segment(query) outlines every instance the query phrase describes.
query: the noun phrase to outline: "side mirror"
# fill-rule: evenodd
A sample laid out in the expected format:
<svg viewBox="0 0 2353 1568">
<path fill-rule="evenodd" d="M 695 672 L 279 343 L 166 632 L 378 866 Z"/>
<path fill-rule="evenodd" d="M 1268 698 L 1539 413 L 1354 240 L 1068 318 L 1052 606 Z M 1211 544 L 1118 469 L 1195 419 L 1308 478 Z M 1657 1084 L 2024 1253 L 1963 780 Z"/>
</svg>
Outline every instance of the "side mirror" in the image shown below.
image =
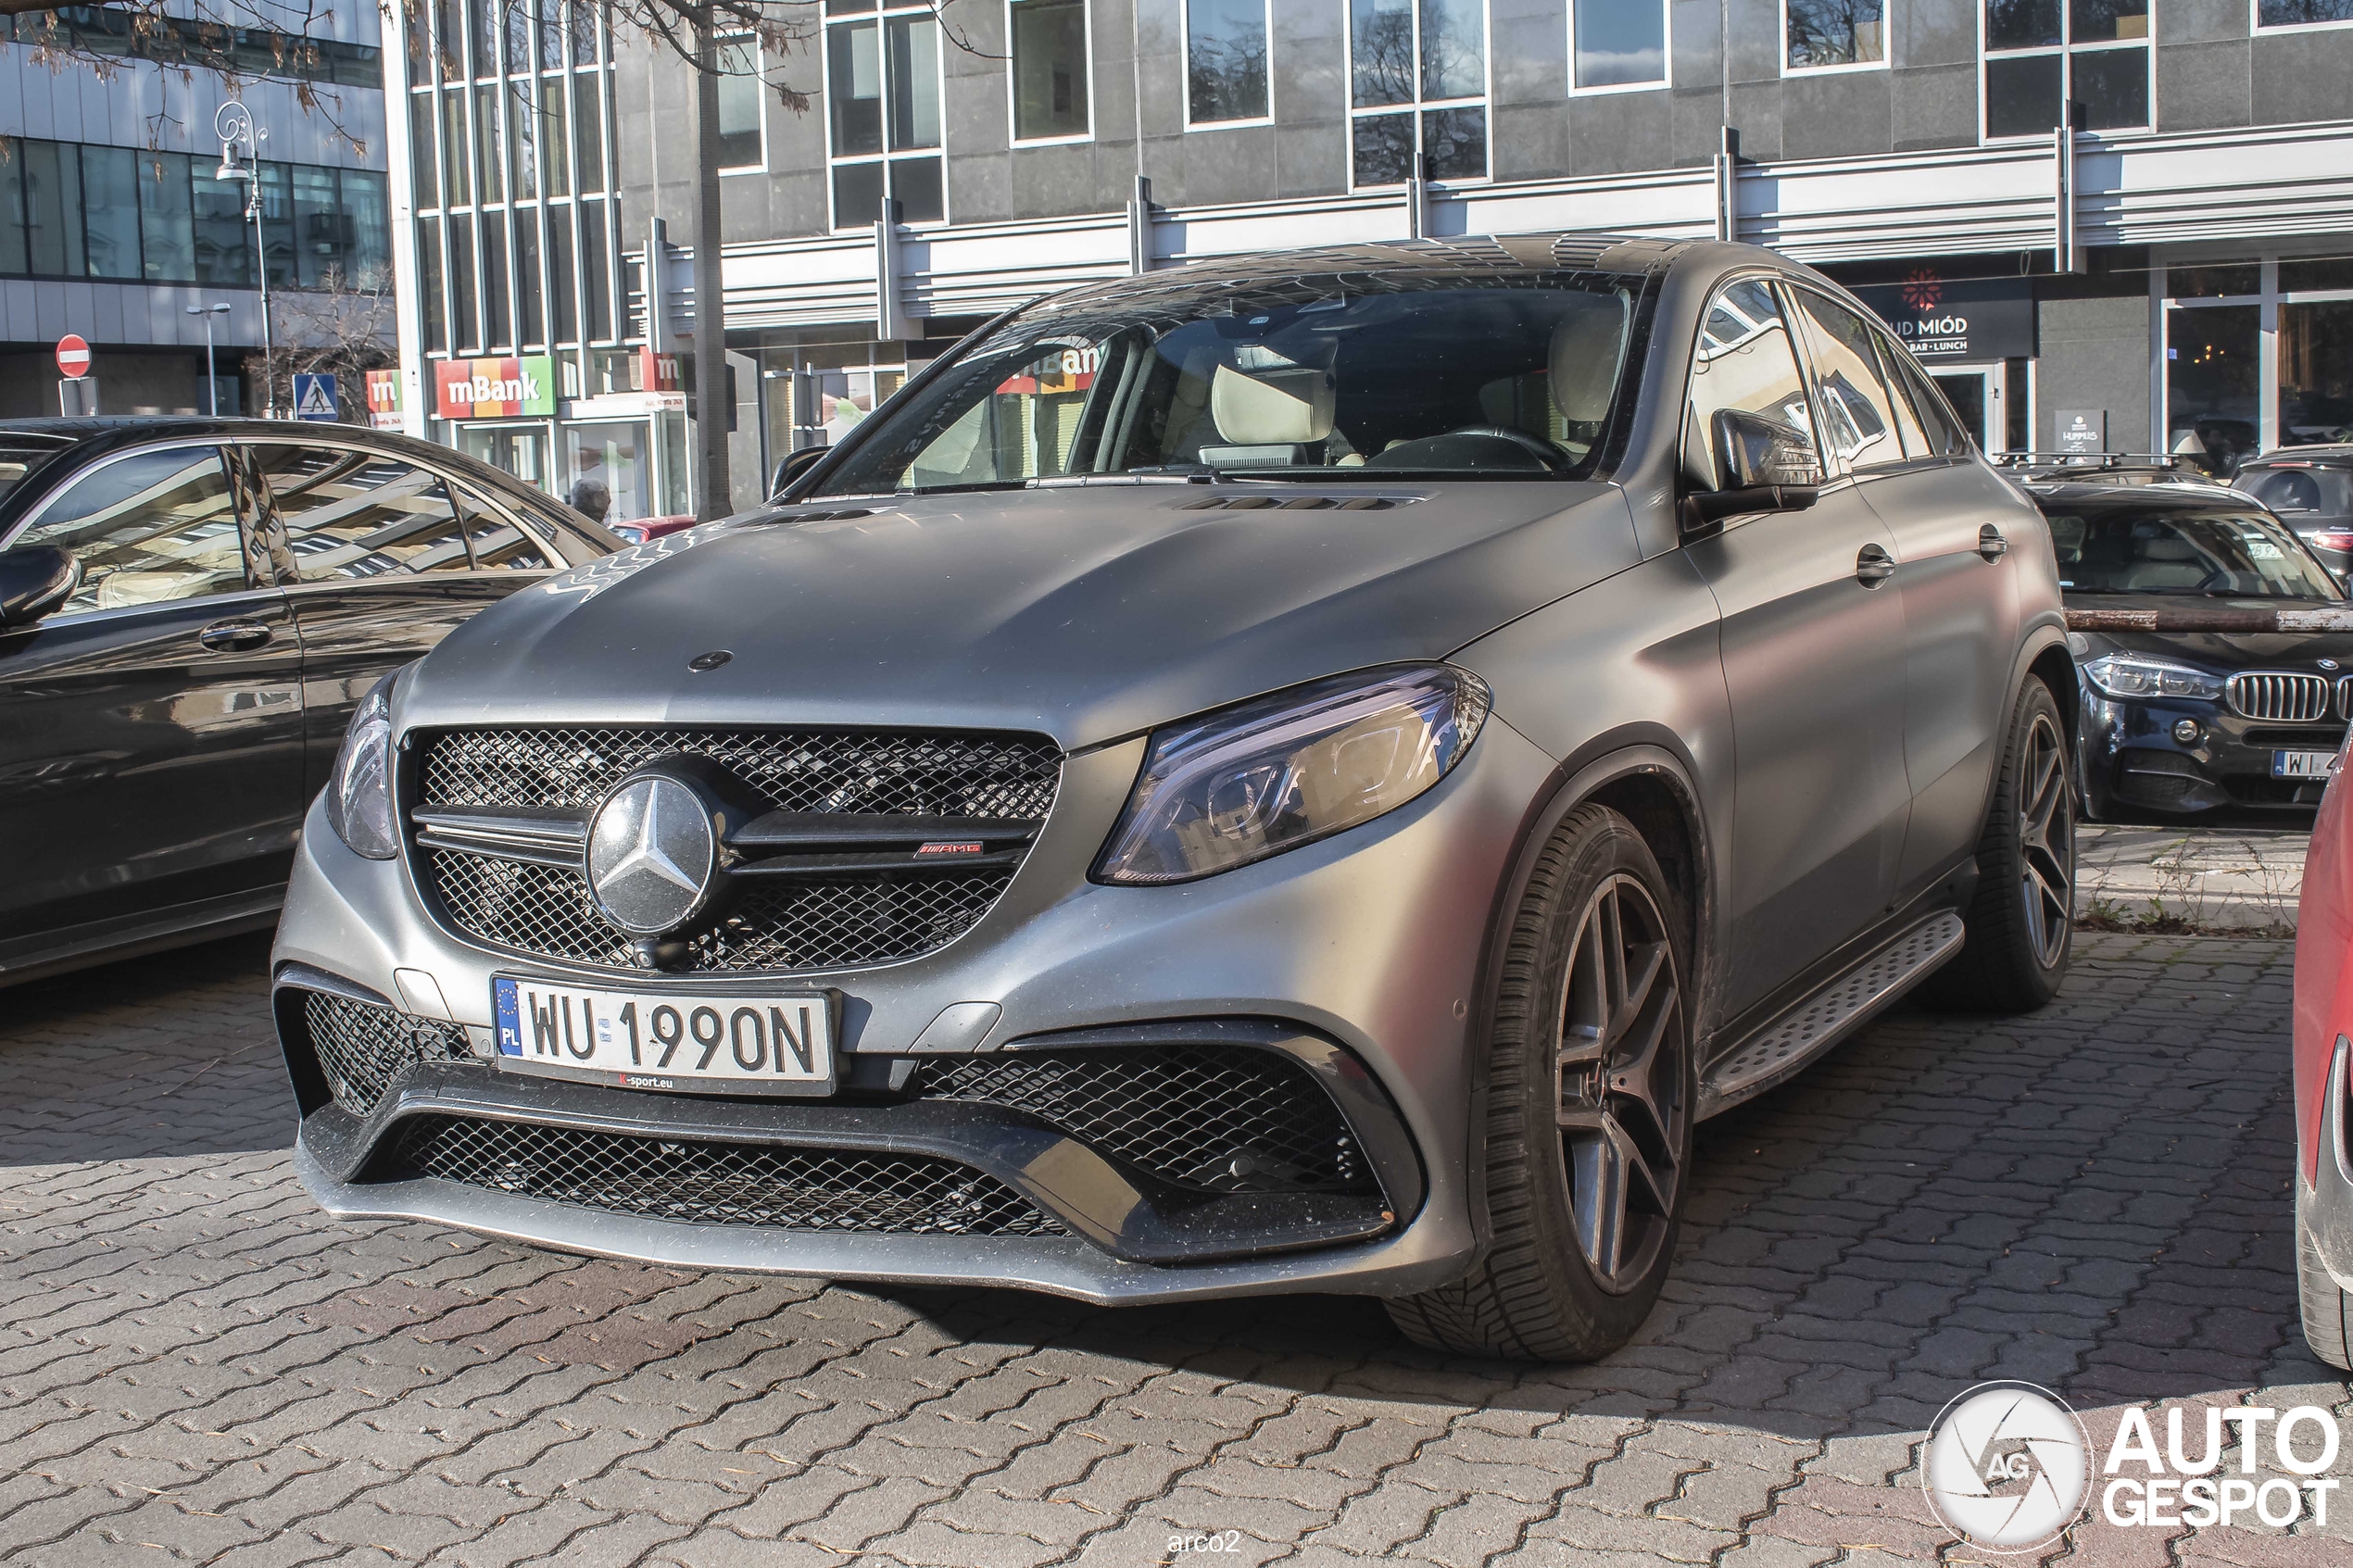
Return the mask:
<svg viewBox="0 0 2353 1568">
<path fill-rule="evenodd" d="M 1717 487 L 1720 491 L 1769 486 L 1820 486 L 1825 476 L 1811 438 L 1796 426 L 1759 414 L 1726 408 L 1716 412 L 1716 433 L 1720 469 Z"/>
<path fill-rule="evenodd" d="M 0 553 L 0 628 L 12 629 L 33 624 L 60 607 L 82 585 L 82 571 L 81 560 L 68 550 L 51 546 L 26 546 Z"/>
<path fill-rule="evenodd" d="M 776 466 L 769 491 L 769 499 L 778 499 L 787 487 L 805 473 L 831 451 L 831 446 L 819 445 L 799 449 L 789 455 Z"/>
</svg>

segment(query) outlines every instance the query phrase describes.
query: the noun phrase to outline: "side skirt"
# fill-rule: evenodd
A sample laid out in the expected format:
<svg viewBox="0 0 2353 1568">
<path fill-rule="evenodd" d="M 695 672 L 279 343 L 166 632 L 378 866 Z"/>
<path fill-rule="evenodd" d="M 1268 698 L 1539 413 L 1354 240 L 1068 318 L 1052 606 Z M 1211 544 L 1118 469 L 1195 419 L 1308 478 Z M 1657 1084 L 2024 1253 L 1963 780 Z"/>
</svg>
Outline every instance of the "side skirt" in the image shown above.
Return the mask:
<svg viewBox="0 0 2353 1568">
<path fill-rule="evenodd" d="M 1704 1073 L 1699 1091 L 1698 1116 L 1703 1119 L 1722 1112 L 1789 1079 L 1845 1036 L 1881 1012 L 1959 952 L 1966 934 L 1960 914 L 1945 909 L 1931 913 L 1767 1021 L 1718 1059 Z"/>
</svg>

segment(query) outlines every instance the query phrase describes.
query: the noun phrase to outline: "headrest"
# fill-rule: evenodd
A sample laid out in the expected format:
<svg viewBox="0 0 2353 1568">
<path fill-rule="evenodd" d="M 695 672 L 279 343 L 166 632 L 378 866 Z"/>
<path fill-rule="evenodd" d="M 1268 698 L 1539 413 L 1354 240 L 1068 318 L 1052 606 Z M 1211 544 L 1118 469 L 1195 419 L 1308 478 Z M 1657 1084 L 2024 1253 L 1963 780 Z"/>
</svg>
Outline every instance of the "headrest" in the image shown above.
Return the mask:
<svg viewBox="0 0 2353 1568">
<path fill-rule="evenodd" d="M 2175 534 L 2159 535 L 2146 541 L 2137 553 L 2144 561 L 2191 561 L 2198 558 L 2197 552 L 2189 542 Z"/>
<path fill-rule="evenodd" d="M 1319 443 L 1328 438 L 1334 422 L 1336 397 L 1332 375 L 1323 369 L 1302 367 L 1246 372 L 1220 363 L 1212 380 L 1210 403 L 1213 419 L 1223 441 L 1237 445 L 1304 445 Z"/>
<path fill-rule="evenodd" d="M 1622 295 L 1577 294 L 1567 296 L 1570 307 L 1554 329 L 1549 347 L 1548 367 L 1553 396 L 1564 419 L 1571 422 L 1594 422 L 1605 418 L 1614 394 L 1629 324 L 1629 304 Z"/>
</svg>

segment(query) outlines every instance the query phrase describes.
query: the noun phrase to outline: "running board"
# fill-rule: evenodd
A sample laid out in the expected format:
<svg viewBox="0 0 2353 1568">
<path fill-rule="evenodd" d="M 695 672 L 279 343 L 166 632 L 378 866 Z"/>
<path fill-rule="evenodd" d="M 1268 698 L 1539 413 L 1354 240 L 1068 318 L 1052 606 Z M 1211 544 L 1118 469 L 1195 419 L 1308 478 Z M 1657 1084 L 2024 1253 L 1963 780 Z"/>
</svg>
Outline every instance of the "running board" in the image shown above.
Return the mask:
<svg viewBox="0 0 2353 1568">
<path fill-rule="evenodd" d="M 1947 909 L 1906 931 L 1862 963 L 1787 1010 L 1705 1073 L 1699 1092 L 1698 1115 L 1703 1119 L 1721 1112 L 1787 1080 L 1844 1036 L 1894 1002 L 1960 949 L 1966 931 L 1960 916 Z"/>
</svg>

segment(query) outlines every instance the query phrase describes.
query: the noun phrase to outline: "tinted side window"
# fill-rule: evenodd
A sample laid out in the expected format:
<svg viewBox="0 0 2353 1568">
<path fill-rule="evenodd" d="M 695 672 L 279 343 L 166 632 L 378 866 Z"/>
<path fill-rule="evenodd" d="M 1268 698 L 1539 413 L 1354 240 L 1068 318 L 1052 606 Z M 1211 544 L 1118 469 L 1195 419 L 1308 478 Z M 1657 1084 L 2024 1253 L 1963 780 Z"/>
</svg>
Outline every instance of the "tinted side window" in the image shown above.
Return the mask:
<svg viewBox="0 0 2353 1568">
<path fill-rule="evenodd" d="M 201 446 L 170 448 L 133 454 L 98 467 L 66 488 L 12 544 L 57 546 L 78 556 L 83 568 L 83 583 L 63 608 L 63 612 L 112 608 L 240 590 L 247 585 L 245 557 L 234 500 L 219 448 Z"/>
<path fill-rule="evenodd" d="M 326 447 L 258 445 L 253 453 L 304 582 L 471 569 L 471 559 L 443 483 L 435 473 L 375 454 Z"/>
<path fill-rule="evenodd" d="M 1890 335 L 1874 329 L 1871 338 L 1878 350 L 1884 379 L 1890 394 L 1890 406 L 1907 458 L 1918 458 L 1944 456 L 1943 440 L 1931 436 L 1915 409 L 1906 386 L 1901 361 L 1910 357 Z"/>
<path fill-rule="evenodd" d="M 1803 289 L 1793 292 L 1813 329 L 1809 337 L 1824 428 L 1824 445 L 1857 470 L 1904 460 L 1905 457 L 1874 349 L 1871 330 L 1857 317 L 1836 303 Z"/>
<path fill-rule="evenodd" d="M 1772 289 L 1761 280 L 1745 280 L 1727 285 L 1714 299 L 1704 320 L 1692 367 L 1686 426 L 1684 461 L 1693 479 L 1713 488 L 1720 483 L 1729 430 L 1725 415 L 1754 417 L 1784 427 L 1808 449 L 1813 445 L 1812 418 L 1788 326 Z"/>
<path fill-rule="evenodd" d="M 1966 456 L 1972 449 L 1972 441 L 1962 422 L 1934 381 L 1906 353 L 1894 361 L 1903 386 L 1909 392 L 1911 401 L 1923 425 L 1932 450 L 1950 456 Z"/>
<path fill-rule="evenodd" d="M 552 564 L 542 546 L 522 528 L 513 515 L 454 482 L 451 486 L 477 566 L 482 569 L 546 570 Z"/>
</svg>

